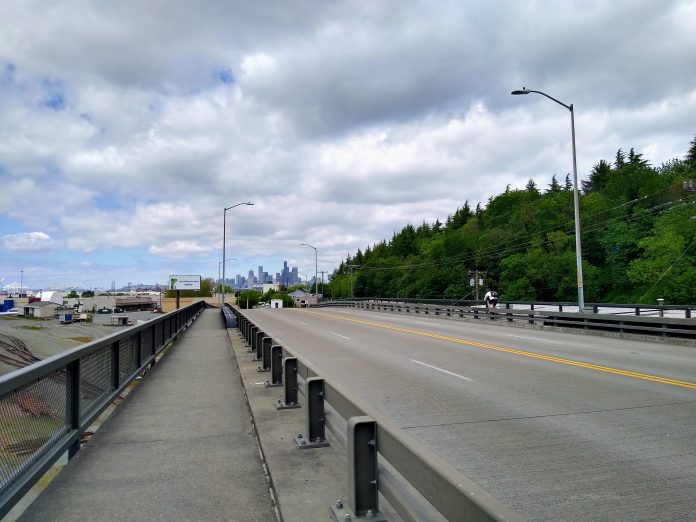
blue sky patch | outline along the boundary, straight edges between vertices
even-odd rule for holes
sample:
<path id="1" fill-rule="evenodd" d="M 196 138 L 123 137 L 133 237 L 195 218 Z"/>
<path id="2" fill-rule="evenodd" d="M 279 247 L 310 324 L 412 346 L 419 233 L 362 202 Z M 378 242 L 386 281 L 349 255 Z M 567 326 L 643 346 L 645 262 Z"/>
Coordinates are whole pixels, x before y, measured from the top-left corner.
<path id="1" fill-rule="evenodd" d="M 64 98 L 62 94 L 53 94 L 43 101 L 43 105 L 52 109 L 56 111 L 62 111 L 65 107 L 65 102 Z"/>
<path id="2" fill-rule="evenodd" d="M 0 84 L 8 84 L 13 83 L 16 69 L 16 65 L 12 63 L 6 63 L 0 75 Z"/>
<path id="3" fill-rule="evenodd" d="M 45 92 L 45 96 L 41 102 L 42 105 L 56 111 L 60 111 L 65 109 L 65 99 L 63 86 L 61 82 L 46 78 L 40 83 Z"/>
<path id="4" fill-rule="evenodd" d="M 230 85 L 234 83 L 234 77 L 230 69 L 222 69 L 214 71 L 219 81 L 225 84 Z"/>

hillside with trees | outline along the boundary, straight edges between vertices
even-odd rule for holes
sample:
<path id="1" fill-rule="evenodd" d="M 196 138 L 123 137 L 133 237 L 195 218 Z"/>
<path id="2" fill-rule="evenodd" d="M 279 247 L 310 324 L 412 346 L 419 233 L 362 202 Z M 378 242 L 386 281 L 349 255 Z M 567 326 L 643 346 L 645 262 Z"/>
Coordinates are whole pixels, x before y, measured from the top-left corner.
<path id="1" fill-rule="evenodd" d="M 561 179 L 554 174 L 546 187 L 539 187 L 531 179 L 523 189 L 508 188 L 502 193 L 489 199 L 485 206 L 466 201 L 442 222 L 408 224 L 391 238 L 361 249 L 343 261 L 334 273 L 326 293 L 329 298 L 350 297 L 352 288 L 355 297 L 474 299 L 470 282 L 473 271 L 485 272 L 484 284 L 496 288 L 503 300 L 550 301 L 577 301 L 573 192 L 570 174 Z M 580 205 L 585 302 L 654 303 L 657 297 L 664 297 L 667 304 L 696 303 L 696 219 L 696 192 L 685 190 L 684 181 L 696 178 L 696 140 L 694 136 L 684 159 L 675 159 L 656 167 L 632 148 L 627 152 L 619 148 L 613 160 L 600 160 L 581 184 Z"/>

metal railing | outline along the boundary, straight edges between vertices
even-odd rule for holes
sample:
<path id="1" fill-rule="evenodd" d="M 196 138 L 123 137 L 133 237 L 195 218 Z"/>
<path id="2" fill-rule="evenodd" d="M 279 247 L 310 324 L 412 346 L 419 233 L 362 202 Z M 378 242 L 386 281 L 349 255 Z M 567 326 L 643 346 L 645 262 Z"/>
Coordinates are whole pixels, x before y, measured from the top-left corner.
<path id="1" fill-rule="evenodd" d="M 377 410 L 356 400 L 346 388 L 322 377 L 320 371 L 286 348 L 274 343 L 271 338 L 237 309 L 225 304 L 224 315 L 236 315 L 236 326 L 260 364 L 259 370 L 271 372 L 266 386 L 283 386 L 285 400 L 277 400 L 277 410 L 300 407 L 299 394 L 303 391 L 306 414 L 306 433 L 295 436 L 298 449 L 327 446 L 325 428 L 329 428 L 339 443 L 344 446 L 348 460 L 348 505 L 338 501 L 330 506 L 337 520 L 342 520 L 355 517 L 364 517 L 369 520 L 385 520 L 380 516 L 378 494 L 382 494 L 404 520 L 413 522 L 443 517 L 447 520 L 518 520 L 519 516 L 436 455 Z M 303 380 L 304 386 L 299 385 L 298 378 Z"/>
<path id="2" fill-rule="evenodd" d="M 638 304 L 594 303 L 586 303 L 584 314 L 652 316 L 664 317 L 663 316 L 690 318 L 696 309 L 696 305 L 670 305 L 658 304 L 654 305 Z M 385 298 L 366 297 L 362 298 L 354 298 L 327 300 L 320 302 L 318 306 L 341 306 L 341 303 L 391 303 L 429 305 L 453 308 L 480 308 L 485 307 L 485 302 L 480 300 L 401 298 Z M 579 305 L 575 302 L 515 301 L 504 301 L 498 300 L 498 309 L 558 311 L 576 310 Z M 318 305 L 309 305 L 313 307 Z"/>
<path id="3" fill-rule="evenodd" d="M 492 320 L 508 322 L 522 322 L 533 325 L 612 332 L 618 335 L 646 335 L 663 338 L 679 338 L 696 342 L 696 321 L 690 318 L 676 318 L 660 316 L 659 309 L 657 316 L 645 316 L 646 308 L 637 309 L 635 315 L 563 312 L 550 309 L 539 310 L 540 303 L 528 303 L 530 308 L 513 308 L 513 303 L 498 303 L 496 310 L 490 313 L 480 306 L 437 304 L 430 303 L 376 300 L 341 300 L 337 301 L 325 301 L 312 307 L 346 307 L 377 311 L 415 315 L 428 315 L 456 319 L 481 320 Z M 546 308 L 556 308 L 563 309 L 563 304 L 555 303 L 553 307 L 548 303 L 542 303 Z M 691 316 L 689 307 L 671 307 L 684 310 L 687 317 Z M 628 305 L 612 305 L 625 310 Z"/>
<path id="4" fill-rule="evenodd" d="M 0 377 L 0 519 L 4 516 L 52 465 L 66 452 L 70 458 L 79 450 L 81 437 L 93 422 L 143 370 L 154 363 L 157 355 L 187 327 L 205 307 L 205 302 L 201 301 L 144 323 L 80 346 Z"/>

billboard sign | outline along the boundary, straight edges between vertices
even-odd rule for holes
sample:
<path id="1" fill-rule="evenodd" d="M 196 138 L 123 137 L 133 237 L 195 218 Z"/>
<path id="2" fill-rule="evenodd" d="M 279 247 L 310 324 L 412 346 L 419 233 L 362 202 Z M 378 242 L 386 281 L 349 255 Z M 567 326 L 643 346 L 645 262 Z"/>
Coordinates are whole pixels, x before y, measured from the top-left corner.
<path id="1" fill-rule="evenodd" d="M 170 275 L 168 288 L 171 290 L 200 290 L 201 282 L 201 275 Z"/>

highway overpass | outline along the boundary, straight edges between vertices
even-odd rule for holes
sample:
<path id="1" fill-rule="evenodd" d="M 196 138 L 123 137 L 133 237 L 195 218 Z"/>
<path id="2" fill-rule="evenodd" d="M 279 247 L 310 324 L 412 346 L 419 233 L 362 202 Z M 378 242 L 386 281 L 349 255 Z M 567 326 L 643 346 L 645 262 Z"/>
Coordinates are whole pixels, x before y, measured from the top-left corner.
<path id="1" fill-rule="evenodd" d="M 512 327 L 503 322 L 461 321 L 335 308 L 270 310 L 261 308 L 242 313 L 276 342 L 321 370 L 325 379 L 337 382 L 383 414 L 526 520 L 687 520 L 696 512 L 693 490 L 696 479 L 696 357 L 695 347 Z"/>

